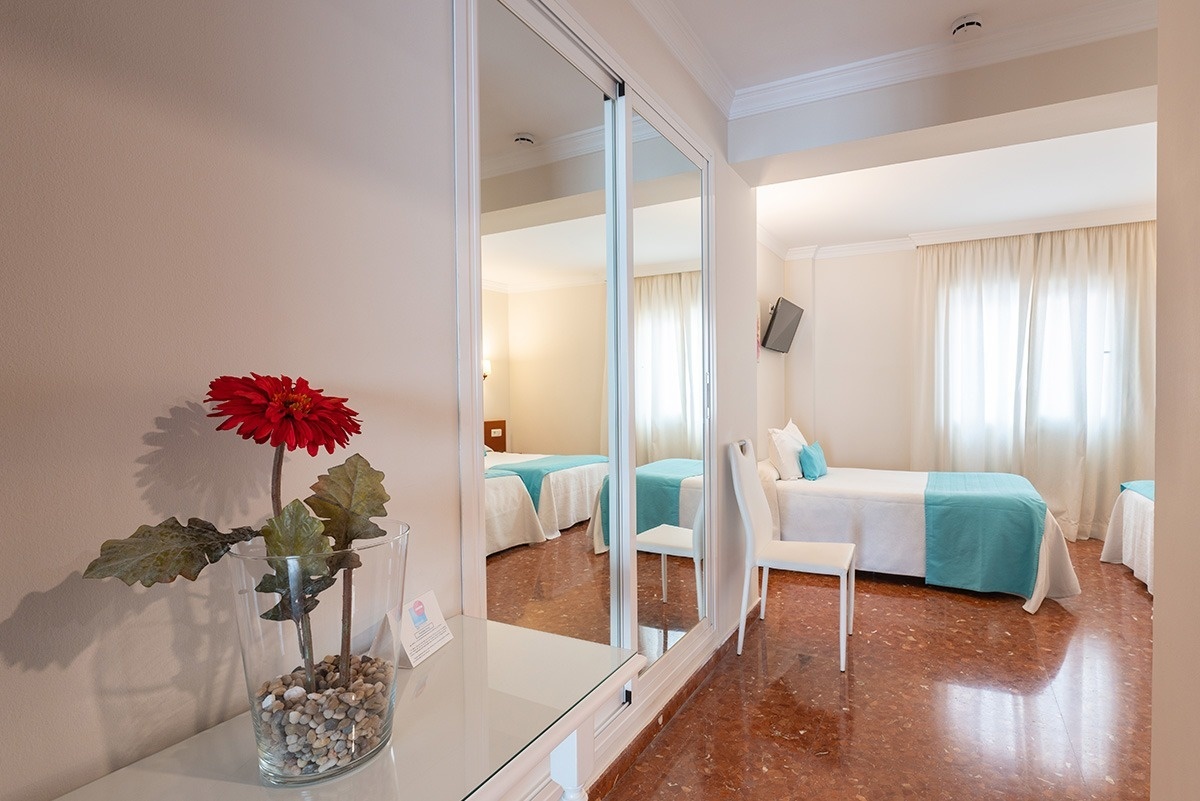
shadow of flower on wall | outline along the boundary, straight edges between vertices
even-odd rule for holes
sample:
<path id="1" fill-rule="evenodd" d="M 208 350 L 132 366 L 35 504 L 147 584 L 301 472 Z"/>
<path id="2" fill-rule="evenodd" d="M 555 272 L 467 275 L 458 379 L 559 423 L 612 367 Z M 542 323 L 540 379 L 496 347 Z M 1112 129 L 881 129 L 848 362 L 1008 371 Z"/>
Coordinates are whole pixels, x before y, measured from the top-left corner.
<path id="1" fill-rule="evenodd" d="M 207 416 L 207 409 L 198 402 L 188 402 L 181 406 L 171 407 L 167 416 L 155 418 L 156 430 L 146 434 L 142 441 L 153 449 L 136 461 L 143 466 L 137 473 L 137 484 L 148 507 L 162 519 L 176 514 L 181 521 L 193 516 L 211 521 L 219 526 L 232 522 L 246 524 L 248 515 L 263 520 L 270 511 L 268 497 L 270 472 L 261 450 L 242 440 L 217 431 L 217 424 Z"/>

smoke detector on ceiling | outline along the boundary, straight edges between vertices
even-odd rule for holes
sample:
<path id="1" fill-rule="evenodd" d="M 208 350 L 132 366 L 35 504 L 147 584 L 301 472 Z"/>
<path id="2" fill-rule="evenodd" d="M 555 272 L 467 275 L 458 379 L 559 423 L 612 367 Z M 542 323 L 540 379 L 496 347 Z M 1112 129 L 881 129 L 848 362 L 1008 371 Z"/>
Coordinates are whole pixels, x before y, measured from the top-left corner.
<path id="1" fill-rule="evenodd" d="M 973 38 L 981 33 L 983 25 L 981 18 L 978 14 L 971 13 L 961 16 L 954 21 L 951 30 L 952 37 L 957 41 Z"/>
<path id="2" fill-rule="evenodd" d="M 524 132 L 519 132 L 514 134 L 513 141 L 515 144 L 529 146 L 535 145 L 536 141 L 534 136 L 532 133 Z"/>

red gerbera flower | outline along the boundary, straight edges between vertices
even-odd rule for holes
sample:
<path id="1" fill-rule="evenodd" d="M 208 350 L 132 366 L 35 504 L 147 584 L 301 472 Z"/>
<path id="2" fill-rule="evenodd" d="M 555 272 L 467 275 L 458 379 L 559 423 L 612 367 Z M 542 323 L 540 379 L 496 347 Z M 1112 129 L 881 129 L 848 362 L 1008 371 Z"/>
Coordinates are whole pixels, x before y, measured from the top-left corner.
<path id="1" fill-rule="evenodd" d="M 332 454 L 335 445 L 346 446 L 349 436 L 361 432 L 356 412 L 344 405 L 347 398 L 326 397 L 320 389 L 311 388 L 305 379 L 298 377 L 294 383 L 288 376 L 262 376 L 252 373 L 250 377 L 221 376 L 211 382 L 207 400 L 216 404 L 216 410 L 207 416 L 228 418 L 218 426 L 218 430 L 238 429 L 237 433 L 244 438 L 276 447 L 286 445 L 287 449 L 305 448 L 314 456 L 322 445 Z"/>

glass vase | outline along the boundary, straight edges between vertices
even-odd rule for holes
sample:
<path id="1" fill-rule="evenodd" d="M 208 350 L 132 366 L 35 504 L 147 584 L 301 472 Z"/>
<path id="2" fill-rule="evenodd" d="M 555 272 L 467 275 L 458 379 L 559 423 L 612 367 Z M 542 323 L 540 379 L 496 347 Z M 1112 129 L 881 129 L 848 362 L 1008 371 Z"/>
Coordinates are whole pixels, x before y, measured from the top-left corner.
<path id="1" fill-rule="evenodd" d="M 261 776 L 267 783 L 283 785 L 300 784 L 337 775 L 357 767 L 384 747 L 391 735 L 408 535 L 409 526 L 399 520 L 377 520 L 385 536 L 356 540 L 350 549 L 314 556 L 268 557 L 261 537 L 234 547 L 230 555 L 237 622 Z"/>

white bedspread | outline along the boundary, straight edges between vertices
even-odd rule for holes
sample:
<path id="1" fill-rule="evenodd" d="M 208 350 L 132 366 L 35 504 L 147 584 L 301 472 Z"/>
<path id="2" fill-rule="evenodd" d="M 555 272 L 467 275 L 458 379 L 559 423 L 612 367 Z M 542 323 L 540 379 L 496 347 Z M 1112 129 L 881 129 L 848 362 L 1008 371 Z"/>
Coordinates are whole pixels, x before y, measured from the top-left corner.
<path id="1" fill-rule="evenodd" d="M 597 462 L 548 473 L 543 480 L 536 512 L 546 538 L 553 539 L 563 530 L 589 518 L 601 484 L 608 472 L 608 462 Z M 542 454 L 487 452 L 485 456 L 485 468 L 502 467 L 507 464 L 544 458 Z"/>
<path id="2" fill-rule="evenodd" d="M 488 555 L 517 545 L 544 542 L 546 538 L 526 486 L 518 475 L 502 475 L 485 478 L 484 484 L 485 500 L 485 523 L 486 545 Z"/>
<path id="3" fill-rule="evenodd" d="M 774 467 L 766 460 L 759 463 L 759 472 L 771 509 L 776 535 L 785 540 L 825 542 L 854 542 L 857 546 L 857 566 L 859 570 L 920 577 L 925 576 L 925 516 L 924 495 L 929 473 L 921 472 L 829 467 L 827 475 L 815 481 L 803 480 L 780 481 Z M 1044 598 L 1066 598 L 1081 592 L 1060 526 L 1047 511 L 1033 596 L 1023 605 L 1027 612 L 1036 612 Z"/>
<path id="4" fill-rule="evenodd" d="M 1144 582 L 1149 592 L 1153 594 L 1154 567 L 1153 560 L 1154 522 L 1154 502 L 1140 493 L 1125 489 L 1118 496 L 1111 515 L 1100 559 L 1104 562 L 1122 563 L 1131 568 L 1135 577 Z"/>
<path id="5" fill-rule="evenodd" d="M 694 520 L 696 512 L 703 501 L 703 475 L 684 478 L 680 486 L 679 513 L 679 521 L 689 521 Z M 608 551 L 609 547 L 604 541 L 599 510 L 599 495 L 597 495 L 591 519 L 587 531 L 588 535 L 592 540 L 595 554 L 600 554 Z"/>

